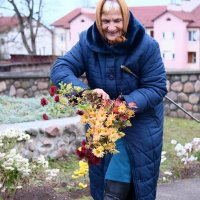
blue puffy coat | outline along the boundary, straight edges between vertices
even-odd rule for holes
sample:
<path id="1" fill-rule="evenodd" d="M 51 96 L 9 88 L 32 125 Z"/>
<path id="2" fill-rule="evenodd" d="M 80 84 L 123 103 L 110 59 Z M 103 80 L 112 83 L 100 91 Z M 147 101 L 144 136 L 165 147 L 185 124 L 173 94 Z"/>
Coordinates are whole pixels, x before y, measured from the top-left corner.
<path id="1" fill-rule="evenodd" d="M 166 74 L 160 54 L 159 46 L 157 42 L 145 33 L 145 31 L 141 24 L 130 13 L 130 19 L 127 33 L 126 35 L 127 41 L 119 44 L 109 45 L 104 41 L 99 33 L 95 23 L 86 31 L 81 34 L 79 42 L 67 53 L 62 57 L 57 59 L 51 73 L 51 79 L 53 83 L 57 85 L 61 81 L 85 88 L 89 87 L 78 79 L 85 72 L 88 80 L 88 84 L 91 89 L 100 88 L 109 94 L 113 100 L 122 94 L 127 103 L 135 102 L 137 106 L 136 116 L 131 120 L 132 126 L 125 129 L 125 136 L 123 139 L 131 160 L 133 182 L 137 200 L 154 200 L 156 196 L 156 187 L 159 174 L 159 169 L 161 156 L 163 129 L 163 97 L 167 94 L 166 85 Z M 95 200 L 103 200 L 104 180 L 104 174 L 109 161 L 109 157 L 105 157 L 99 166 L 94 166 L 90 167 L 90 172 L 91 194 Z M 121 65 L 128 67 L 137 76 L 134 76 L 122 70 Z"/>

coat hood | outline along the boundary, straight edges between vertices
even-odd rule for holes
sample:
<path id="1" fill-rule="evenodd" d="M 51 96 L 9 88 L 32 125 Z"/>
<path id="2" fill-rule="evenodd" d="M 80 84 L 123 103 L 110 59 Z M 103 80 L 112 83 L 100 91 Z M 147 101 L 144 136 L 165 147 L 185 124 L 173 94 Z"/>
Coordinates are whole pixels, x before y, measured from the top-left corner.
<path id="1" fill-rule="evenodd" d="M 138 46 L 144 37 L 145 31 L 144 27 L 137 21 L 131 12 L 129 12 L 130 17 L 129 18 L 129 22 L 127 32 L 125 36 L 127 39 L 127 40 L 121 43 L 110 45 L 107 43 L 98 30 L 96 22 L 87 30 L 86 37 L 88 47 L 92 50 L 96 52 L 103 53 L 125 54 L 129 53 L 131 50 L 131 52 Z"/>

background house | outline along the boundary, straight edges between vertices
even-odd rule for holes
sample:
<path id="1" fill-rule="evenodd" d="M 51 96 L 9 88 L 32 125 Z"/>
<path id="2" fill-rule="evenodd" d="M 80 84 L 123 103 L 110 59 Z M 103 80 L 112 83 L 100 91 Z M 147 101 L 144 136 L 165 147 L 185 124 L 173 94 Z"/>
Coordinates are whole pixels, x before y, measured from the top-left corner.
<path id="1" fill-rule="evenodd" d="M 59 19 L 52 24 L 54 33 L 54 45 L 55 55 L 62 55 L 66 53 L 66 51 L 70 50 L 78 40 L 79 39 L 79 35 L 82 31 L 87 29 L 88 27 L 92 25 L 95 20 L 95 9 L 83 8 L 76 8 L 69 13 L 67 14 L 63 17 Z"/>
<path id="2" fill-rule="evenodd" d="M 24 46 L 22 40 L 20 33 L 19 26 L 19 22 L 17 17 L 15 16 L 12 17 L 0 16 L 0 58 L 3 59 L 10 59 L 10 55 L 13 54 L 28 54 L 27 51 Z M 36 49 L 37 55 L 52 55 L 53 53 L 53 34 L 52 30 L 51 30 L 42 24 L 40 24 L 40 26 L 38 30 L 38 35 L 36 41 Z M 29 34 L 29 30 L 28 29 L 25 31 L 25 35 L 30 38 Z M 31 39 L 28 39 L 29 44 L 31 41 Z"/>
<path id="3" fill-rule="evenodd" d="M 179 70 L 200 70 L 200 39 L 199 35 L 200 31 L 200 0 L 181 0 L 179 4 L 171 4 L 167 6 L 152 6 L 130 7 L 129 9 L 138 20 L 143 24 L 146 29 L 146 32 L 157 40 L 160 45 L 162 55 L 165 66 L 168 71 Z M 56 55 L 63 55 L 67 51 L 78 41 L 80 33 L 91 25 L 92 25 L 95 19 L 95 9 L 84 9 L 78 8 L 59 19 L 52 24 L 54 32 L 54 46 Z"/>

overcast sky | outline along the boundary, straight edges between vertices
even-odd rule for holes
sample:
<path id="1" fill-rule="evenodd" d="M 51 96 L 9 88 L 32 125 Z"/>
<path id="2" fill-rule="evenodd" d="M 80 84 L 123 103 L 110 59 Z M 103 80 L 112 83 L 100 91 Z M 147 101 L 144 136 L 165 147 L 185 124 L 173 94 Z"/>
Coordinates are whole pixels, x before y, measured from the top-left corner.
<path id="1" fill-rule="evenodd" d="M 49 25 L 58 19 L 65 15 L 72 10 L 77 7 L 80 7 L 88 3 L 91 5 L 95 5 L 95 3 L 99 0 L 44 0 L 45 4 L 44 7 L 43 16 L 42 20 L 45 25 Z M 127 4 L 130 6 L 142 6 L 147 5 L 145 6 L 152 5 L 166 5 L 170 3 L 172 1 L 170 0 L 126 0 Z M 3 15 L 12 15 L 12 12 L 7 10 L 7 11 L 4 10 L 0 8 L 0 13 L 3 13 Z M 2 1 L 6 2 L 6 0 L 4 0 Z"/>

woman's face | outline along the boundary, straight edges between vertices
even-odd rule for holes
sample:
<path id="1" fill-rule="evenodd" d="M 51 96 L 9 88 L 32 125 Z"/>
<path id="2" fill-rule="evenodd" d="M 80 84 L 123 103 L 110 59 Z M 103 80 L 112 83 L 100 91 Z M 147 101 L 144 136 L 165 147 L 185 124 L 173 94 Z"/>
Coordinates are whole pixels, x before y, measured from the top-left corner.
<path id="1" fill-rule="evenodd" d="M 108 10 L 103 7 L 102 11 L 101 20 L 101 24 L 104 35 L 107 40 L 111 43 L 113 43 L 117 37 L 122 36 L 123 32 L 123 19 L 122 14 L 120 9 L 117 9 L 113 8 Z"/>

